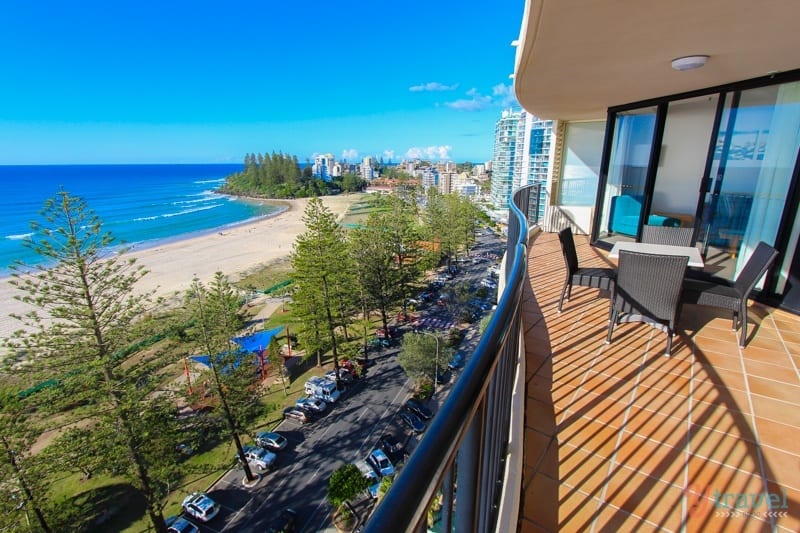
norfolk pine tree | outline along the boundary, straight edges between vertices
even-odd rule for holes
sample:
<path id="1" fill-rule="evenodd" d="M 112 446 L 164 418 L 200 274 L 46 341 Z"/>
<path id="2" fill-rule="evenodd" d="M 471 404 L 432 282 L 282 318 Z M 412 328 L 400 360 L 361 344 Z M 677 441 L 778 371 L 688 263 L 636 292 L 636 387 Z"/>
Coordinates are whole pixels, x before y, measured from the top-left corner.
<path id="1" fill-rule="evenodd" d="M 305 338 L 306 345 L 316 340 L 308 332 L 317 331 L 327 333 L 333 355 L 334 367 L 338 386 L 339 378 L 338 347 L 336 329 L 346 324 L 346 319 L 341 314 L 341 310 L 349 307 L 352 301 L 353 285 L 344 234 L 330 210 L 326 208 L 319 198 L 312 198 L 308 203 L 303 216 L 306 231 L 297 237 L 291 257 L 297 289 L 294 296 L 295 313 L 302 326 L 300 331 Z"/>
<path id="2" fill-rule="evenodd" d="M 204 286 L 196 277 L 187 293 L 187 306 L 191 311 L 196 322 L 196 331 L 197 345 L 208 354 L 215 393 L 219 399 L 231 438 L 233 441 L 247 481 L 252 482 L 256 480 L 245 457 L 240 435 L 246 433 L 245 426 L 252 417 L 257 403 L 255 388 L 255 366 L 251 364 L 252 354 L 242 354 L 232 340 L 243 324 L 238 313 L 239 300 L 231 285 L 221 272 L 217 272 L 209 287 Z"/>
<path id="3" fill-rule="evenodd" d="M 132 324 L 142 315 L 151 295 L 133 293 L 134 286 L 147 272 L 133 260 L 108 251 L 115 238 L 103 230 L 102 222 L 83 200 L 62 191 L 46 202 L 41 213 L 42 221 L 32 222 L 33 236 L 26 244 L 46 261 L 47 267 L 15 265 L 11 283 L 23 294 L 14 297 L 34 308 L 23 316 L 12 315 L 23 323 L 24 328 L 14 333 L 8 345 L 28 361 L 42 379 L 58 378 L 64 388 L 77 392 L 81 402 L 94 408 L 94 422 L 100 427 L 110 423 L 117 431 L 100 433 L 113 436 L 113 440 L 98 448 L 113 452 L 106 460 L 107 464 L 123 465 L 123 474 L 140 493 L 145 501 L 148 515 L 157 532 L 166 533 L 161 502 L 166 493 L 174 457 L 148 453 L 149 429 L 139 424 L 141 412 L 149 408 L 146 392 L 135 387 L 148 372 L 129 356 L 118 355 L 128 344 Z"/>

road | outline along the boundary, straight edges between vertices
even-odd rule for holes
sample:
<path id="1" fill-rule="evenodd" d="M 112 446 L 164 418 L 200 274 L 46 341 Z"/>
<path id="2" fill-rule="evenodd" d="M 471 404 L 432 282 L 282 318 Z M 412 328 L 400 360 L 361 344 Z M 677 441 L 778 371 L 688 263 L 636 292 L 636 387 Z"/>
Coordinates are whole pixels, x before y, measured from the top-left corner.
<path id="1" fill-rule="evenodd" d="M 396 340 L 392 346 L 371 354 L 372 363 L 365 377 L 348 387 L 341 398 L 316 420 L 304 425 L 286 419 L 277 429 L 290 440 L 287 448 L 278 452 L 277 466 L 252 487 L 245 487 L 242 482 L 244 475 L 240 468 L 231 469 L 207 492 L 222 508 L 218 516 L 200 528 L 202 532 L 264 532 L 286 507 L 297 511 L 297 531 L 306 532 L 322 531 L 330 527 L 332 509 L 326 498 L 329 478 L 334 470 L 343 465 L 365 458 L 376 445 L 382 434 L 393 433 L 401 443 L 406 443 L 406 453 L 412 453 L 418 439 L 400 421 L 397 414 L 412 391 L 412 383 L 397 362 L 398 344 Z M 474 285 L 487 276 L 487 268 L 495 262 L 488 260 L 476 260 L 463 266 L 462 271 L 451 283 L 467 280 Z M 430 324 L 446 325 L 455 321 L 444 307 L 429 303 L 417 310 Z M 475 247 L 475 253 L 502 253 L 502 241 L 497 235 L 481 232 Z M 459 349 L 466 356 L 471 355 L 478 338 L 476 321 Z M 455 378 L 449 374 L 430 405 L 434 412 L 446 396 Z"/>

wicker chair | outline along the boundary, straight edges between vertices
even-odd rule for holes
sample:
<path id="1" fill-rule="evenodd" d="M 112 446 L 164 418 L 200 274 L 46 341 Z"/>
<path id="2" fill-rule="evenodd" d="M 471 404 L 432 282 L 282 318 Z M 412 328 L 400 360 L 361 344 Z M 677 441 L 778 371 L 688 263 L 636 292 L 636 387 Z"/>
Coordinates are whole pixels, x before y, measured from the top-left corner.
<path id="1" fill-rule="evenodd" d="M 693 279 L 685 279 L 682 301 L 686 303 L 709 306 L 730 310 L 733 314 L 733 328 L 734 332 L 741 324 L 740 347 L 745 347 L 747 335 L 747 300 L 754 287 L 778 256 L 777 250 L 764 242 L 759 243 L 733 283 L 726 280 L 704 281 Z"/>
<path id="2" fill-rule="evenodd" d="M 574 285 L 597 288 L 610 291 L 613 287 L 615 274 L 615 270 L 611 268 L 602 268 L 580 267 L 571 229 L 568 227 L 558 233 L 566 268 L 566 275 L 558 305 L 558 311 L 561 312 L 564 299 L 570 300 L 572 286 Z"/>
<path id="3" fill-rule="evenodd" d="M 678 246 L 691 246 L 694 235 L 694 228 L 688 227 L 672 227 L 664 226 L 644 225 L 642 230 L 641 243 L 660 244 Z"/>
<path id="4" fill-rule="evenodd" d="M 611 344 L 615 324 L 626 322 L 645 322 L 655 326 L 667 333 L 667 345 L 665 355 L 669 356 L 672 348 L 672 338 L 680 312 L 682 284 L 688 263 L 688 257 L 640 253 L 622 250 L 619 255 L 619 266 L 611 302 L 612 310 L 606 343 Z"/>

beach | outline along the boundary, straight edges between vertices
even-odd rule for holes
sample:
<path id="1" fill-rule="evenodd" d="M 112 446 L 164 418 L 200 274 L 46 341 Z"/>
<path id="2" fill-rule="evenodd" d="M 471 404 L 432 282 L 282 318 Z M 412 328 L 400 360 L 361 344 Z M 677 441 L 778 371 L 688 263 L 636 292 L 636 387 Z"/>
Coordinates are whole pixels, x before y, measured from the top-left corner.
<path id="1" fill-rule="evenodd" d="M 194 277 L 205 283 L 209 282 L 217 271 L 222 272 L 235 282 L 243 274 L 287 256 L 291 253 L 296 237 L 306 230 L 302 218 L 308 199 L 274 201 L 287 206 L 286 210 L 276 215 L 249 223 L 225 228 L 217 232 L 201 236 L 197 236 L 152 247 L 132 250 L 126 254 L 133 257 L 150 272 L 135 286 L 138 292 L 155 291 L 155 295 L 169 298 L 182 293 L 189 287 Z M 3 304 L 3 313 L 0 317 L 0 338 L 7 339 L 13 331 L 20 328 L 21 323 L 7 315 L 24 313 L 30 309 L 13 297 L 21 292 L 8 283 L 11 278 L 1 278 L 0 283 L 0 300 Z M 342 194 L 321 197 L 323 204 L 339 219 L 345 214 L 349 206 L 364 196 L 359 194 Z"/>

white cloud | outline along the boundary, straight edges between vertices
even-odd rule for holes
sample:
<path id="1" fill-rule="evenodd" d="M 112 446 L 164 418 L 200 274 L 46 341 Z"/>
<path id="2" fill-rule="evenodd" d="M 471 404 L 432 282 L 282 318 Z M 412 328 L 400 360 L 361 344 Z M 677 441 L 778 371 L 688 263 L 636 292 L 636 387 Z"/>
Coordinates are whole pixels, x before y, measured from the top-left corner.
<path id="1" fill-rule="evenodd" d="M 341 156 L 343 160 L 352 161 L 356 161 L 358 158 L 359 154 L 357 150 L 355 149 L 347 149 L 342 152 Z"/>
<path id="2" fill-rule="evenodd" d="M 460 99 L 449 102 L 444 102 L 446 106 L 459 111 L 479 111 L 493 106 L 495 107 L 506 108 L 516 104 L 516 99 L 511 86 L 507 85 L 501 83 L 493 87 L 491 96 L 482 94 L 475 88 L 470 89 L 466 94 L 467 98 Z"/>
<path id="3" fill-rule="evenodd" d="M 453 109 L 464 111 L 478 111 L 484 109 L 492 104 L 492 97 L 480 94 L 474 87 L 466 93 L 469 98 L 461 99 L 451 102 L 446 102 L 445 105 Z"/>
<path id="4" fill-rule="evenodd" d="M 384 150 L 382 154 L 383 157 L 385 161 L 394 161 L 395 157 L 395 153 L 394 150 Z"/>
<path id="5" fill-rule="evenodd" d="M 450 86 L 437 82 L 430 82 L 422 84 L 413 86 L 409 88 L 409 91 L 414 92 L 437 92 L 453 90 L 457 88 L 459 84 L 449 85 Z"/>
<path id="6" fill-rule="evenodd" d="M 502 107 L 508 107 L 517 103 L 513 90 L 511 85 L 506 85 L 501 83 L 493 87 L 493 96 L 496 103 Z"/>
<path id="7" fill-rule="evenodd" d="M 410 147 L 404 156 L 408 159 L 425 159 L 430 160 L 441 159 L 449 159 L 449 151 L 453 148 L 449 145 L 442 146 L 416 147 Z"/>

